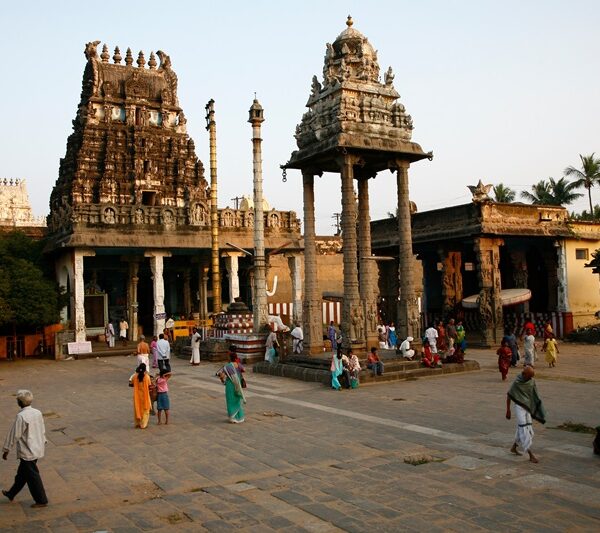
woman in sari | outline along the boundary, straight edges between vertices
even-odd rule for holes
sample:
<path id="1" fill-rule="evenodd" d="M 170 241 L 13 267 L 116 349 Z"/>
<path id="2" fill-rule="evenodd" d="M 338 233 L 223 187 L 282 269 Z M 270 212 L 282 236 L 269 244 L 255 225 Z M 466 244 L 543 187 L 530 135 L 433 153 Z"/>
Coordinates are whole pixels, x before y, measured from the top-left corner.
<path id="1" fill-rule="evenodd" d="M 349 351 L 349 356 L 348 371 L 350 379 L 350 384 L 351 388 L 357 388 L 359 384 L 359 376 L 361 369 L 360 363 L 358 358 L 356 354 L 355 355 L 351 349 Z"/>
<path id="2" fill-rule="evenodd" d="M 397 340 L 397 335 L 395 329 L 394 322 L 392 322 L 386 327 L 387 333 L 387 341 L 388 349 L 396 349 L 398 338 Z"/>
<path id="3" fill-rule="evenodd" d="M 246 401 L 243 391 L 241 380 L 241 370 L 240 365 L 237 361 L 237 353 L 229 351 L 230 362 L 223 366 L 217 373 L 222 382 L 225 386 L 225 394 L 228 418 L 230 423 L 243 423 L 245 419 L 243 405 Z"/>
<path id="4" fill-rule="evenodd" d="M 437 327 L 438 334 L 437 345 L 438 352 L 445 352 L 448 348 L 447 344 L 445 328 L 442 321 L 439 321 Z"/>
<path id="5" fill-rule="evenodd" d="M 332 388 L 339 391 L 342 387 L 340 382 L 338 378 L 342 375 L 344 370 L 342 357 L 341 346 L 339 346 L 337 352 L 333 354 L 332 358 L 332 362 L 330 367 L 331 375 L 331 380 Z"/>
<path id="6" fill-rule="evenodd" d="M 463 355 L 466 351 L 467 344 L 466 341 L 466 334 L 463 324 L 462 326 L 462 321 L 459 321 L 456 328 L 457 338 L 456 340 L 459 348 Z"/>
<path id="7" fill-rule="evenodd" d="M 551 332 L 549 337 L 547 337 L 545 343 L 546 361 L 550 367 L 555 367 L 557 360 L 557 355 L 559 352 L 556 339 Z"/>
<path id="8" fill-rule="evenodd" d="M 134 417 L 135 427 L 143 429 L 147 428 L 151 408 L 151 404 L 149 388 L 151 380 L 144 363 L 141 363 L 136 369 L 134 374 L 130 378 L 130 384 L 133 388 Z"/>

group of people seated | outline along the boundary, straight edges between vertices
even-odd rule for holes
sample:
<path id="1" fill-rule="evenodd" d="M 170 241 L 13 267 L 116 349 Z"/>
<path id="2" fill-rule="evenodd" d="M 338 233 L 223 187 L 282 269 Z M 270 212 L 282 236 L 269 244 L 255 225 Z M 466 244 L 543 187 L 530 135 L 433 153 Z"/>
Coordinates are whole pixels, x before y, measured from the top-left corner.
<path id="1" fill-rule="evenodd" d="M 337 352 L 333 354 L 330 370 L 331 376 L 332 389 L 339 390 L 343 387 L 347 389 L 353 388 L 357 388 L 359 383 L 359 375 L 361 368 L 359 360 L 352 350 L 348 349 L 347 354 L 343 354 L 341 345 L 338 345 Z"/>

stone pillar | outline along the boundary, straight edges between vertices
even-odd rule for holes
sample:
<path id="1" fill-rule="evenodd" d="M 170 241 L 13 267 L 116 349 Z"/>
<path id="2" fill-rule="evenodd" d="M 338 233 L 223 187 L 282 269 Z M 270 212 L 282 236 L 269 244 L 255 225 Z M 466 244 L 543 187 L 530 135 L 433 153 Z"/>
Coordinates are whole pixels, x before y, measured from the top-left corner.
<path id="1" fill-rule="evenodd" d="M 229 300 L 232 304 L 240 295 L 239 272 L 239 257 L 243 254 L 240 252 L 229 252 L 229 251 L 224 254 L 226 267 L 228 276 L 229 288 Z"/>
<path id="2" fill-rule="evenodd" d="M 208 317 L 208 300 L 207 296 L 208 290 L 208 282 L 209 278 L 208 273 L 210 268 L 204 264 L 201 264 L 199 271 L 199 316 L 200 320 L 206 320 Z"/>
<path id="3" fill-rule="evenodd" d="M 154 335 L 158 335 L 163 332 L 165 326 L 166 316 L 164 302 L 164 294 L 163 261 L 164 257 L 170 257 L 170 252 L 162 251 L 146 251 L 145 256 L 150 258 L 150 266 L 152 274 L 154 302 L 153 316 L 154 324 Z"/>
<path id="4" fill-rule="evenodd" d="M 303 182 L 304 233 L 304 258 L 305 264 L 303 306 L 302 310 L 304 343 L 304 349 L 307 354 L 313 354 L 322 353 L 323 343 L 322 300 L 318 284 L 315 222 L 314 201 L 314 175 L 311 171 L 302 170 Z"/>
<path id="5" fill-rule="evenodd" d="M 254 226 L 254 279 L 253 312 L 254 332 L 257 333 L 265 327 L 268 321 L 268 308 L 266 286 L 266 264 L 264 240 L 263 190 L 261 135 L 261 125 L 264 120 L 263 111 L 256 97 L 249 111 L 249 121 L 252 126 L 253 135 L 252 139 L 253 147 L 253 195 L 255 215 Z"/>
<path id="6" fill-rule="evenodd" d="M 138 300 L 137 291 L 139 279 L 138 276 L 139 265 L 138 261 L 130 261 L 129 264 L 128 293 L 128 322 L 130 326 L 129 330 L 130 332 L 130 338 L 133 342 L 138 340 Z"/>
<path id="7" fill-rule="evenodd" d="M 73 277 L 71 289 L 72 293 L 72 326 L 75 331 L 75 342 L 86 342 L 85 306 L 84 308 L 85 295 L 84 272 L 84 257 L 89 256 L 94 256 L 96 252 L 79 249 L 74 249 L 72 258 L 73 262 Z"/>
<path id="8" fill-rule="evenodd" d="M 353 168 L 356 158 L 351 155 L 344 155 L 339 161 L 341 172 L 341 187 L 342 205 L 341 224 L 343 243 L 343 271 L 344 277 L 343 282 L 344 298 L 342 310 L 342 321 L 341 325 L 342 337 L 342 344 L 345 350 L 351 347 L 352 342 L 364 344 L 364 314 L 362 304 L 360 300 L 358 283 L 357 252 L 357 233 L 356 229 L 357 213 L 353 184 L 354 180 L 354 173 Z"/>
<path id="9" fill-rule="evenodd" d="M 557 255 L 557 312 L 569 312 L 568 286 L 567 279 L 566 256 L 565 241 L 556 241 L 554 245 L 556 249 Z"/>
<path id="10" fill-rule="evenodd" d="M 397 204 L 399 243 L 399 311 L 398 326 L 397 330 L 400 341 L 410 335 L 416 339 L 421 338 L 419 310 L 414 281 L 413 271 L 414 261 L 412 246 L 411 220 L 408 175 L 409 161 L 400 160 L 396 162 L 397 184 Z"/>
<path id="11" fill-rule="evenodd" d="M 293 324 L 302 324 L 302 291 L 301 268 L 301 258 L 299 254 L 291 254 L 287 256 L 290 273 L 292 290 L 292 295 L 293 311 L 292 320 Z"/>
<path id="12" fill-rule="evenodd" d="M 377 280 L 377 263 L 371 259 L 371 241 L 369 195 L 369 187 L 368 176 L 358 178 L 358 250 L 360 275 L 359 280 L 359 289 L 361 302 L 363 303 L 365 340 L 368 348 L 372 346 L 377 346 L 377 297 L 378 293 Z"/>
<path id="13" fill-rule="evenodd" d="M 501 298 L 500 255 L 499 248 L 503 243 L 502 239 L 497 239 L 480 237 L 475 239 L 474 249 L 476 253 L 478 263 L 479 297 L 478 301 L 483 345 L 489 347 L 499 344 L 504 334 L 504 328 Z"/>
<path id="14" fill-rule="evenodd" d="M 185 269 L 183 273 L 183 304 L 186 321 L 189 316 L 191 312 L 192 308 L 191 301 L 191 292 L 190 283 L 191 275 L 189 269 Z"/>

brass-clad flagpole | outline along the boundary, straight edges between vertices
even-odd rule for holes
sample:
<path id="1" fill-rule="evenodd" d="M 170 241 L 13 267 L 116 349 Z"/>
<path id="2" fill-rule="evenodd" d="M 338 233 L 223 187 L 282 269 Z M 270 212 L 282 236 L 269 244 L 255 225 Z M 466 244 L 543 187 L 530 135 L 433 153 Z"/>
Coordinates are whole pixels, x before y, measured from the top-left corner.
<path id="1" fill-rule="evenodd" d="M 216 145 L 216 123 L 214 117 L 214 100 L 210 99 L 206 106 L 206 120 L 207 124 L 206 128 L 209 132 L 210 156 L 210 172 L 211 184 L 210 197 L 211 219 L 211 268 L 212 286 L 213 304 L 212 308 L 214 314 L 222 311 L 221 292 L 221 281 L 219 259 L 219 231 L 217 197 L 217 168 Z"/>

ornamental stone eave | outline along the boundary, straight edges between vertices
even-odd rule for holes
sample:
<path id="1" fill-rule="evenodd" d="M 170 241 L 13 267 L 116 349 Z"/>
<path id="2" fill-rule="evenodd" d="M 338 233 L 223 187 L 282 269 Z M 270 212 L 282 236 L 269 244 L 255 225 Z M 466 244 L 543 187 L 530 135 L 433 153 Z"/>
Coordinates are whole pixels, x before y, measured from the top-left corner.
<path id="1" fill-rule="evenodd" d="M 289 161 L 280 167 L 284 169 L 304 169 L 317 168 L 327 172 L 339 172 L 339 168 L 332 161 L 332 155 L 340 155 L 346 152 L 354 152 L 365 159 L 365 165 L 375 172 L 389 169 L 395 158 L 415 162 L 424 159 L 432 159 L 433 154 L 424 152 L 418 143 L 397 141 L 393 143 L 385 139 L 369 138 L 348 134 L 341 134 L 336 137 L 319 143 L 307 148 L 293 152 Z"/>

